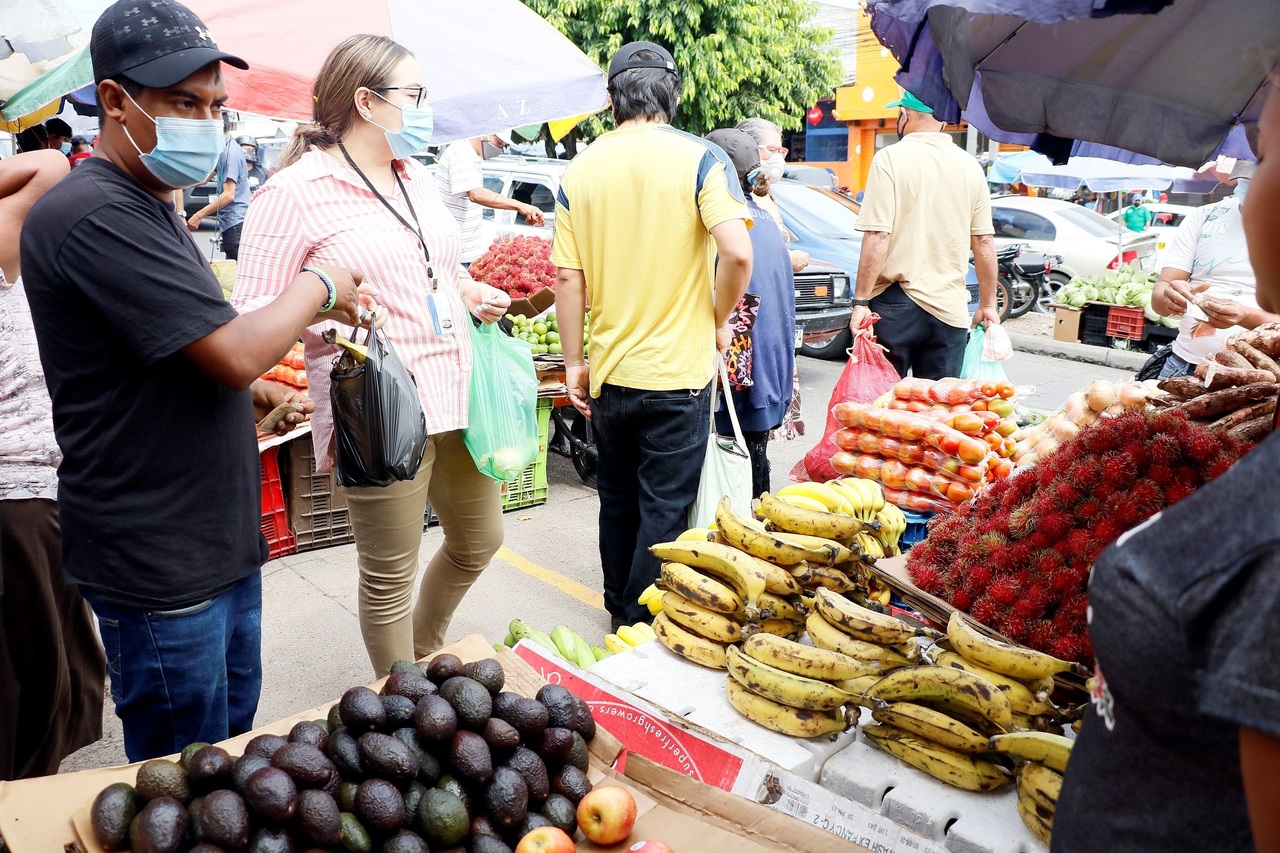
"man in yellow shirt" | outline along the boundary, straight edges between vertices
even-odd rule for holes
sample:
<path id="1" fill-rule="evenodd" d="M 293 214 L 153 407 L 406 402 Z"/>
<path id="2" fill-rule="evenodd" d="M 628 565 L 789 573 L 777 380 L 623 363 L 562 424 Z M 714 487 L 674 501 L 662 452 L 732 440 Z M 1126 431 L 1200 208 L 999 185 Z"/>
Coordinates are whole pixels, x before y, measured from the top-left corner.
<path id="1" fill-rule="evenodd" d="M 851 319 L 853 334 L 865 334 L 861 324 L 872 311 L 881 317 L 873 331 L 899 375 L 935 379 L 960 374 L 970 321 L 965 277 L 970 249 L 974 253 L 981 302 L 971 325 L 1000 323 L 996 303 L 997 272 L 988 186 L 977 160 L 954 144 L 928 106 L 907 91 L 900 99 L 885 106 L 898 107 L 897 128 L 900 141 L 879 151 L 873 159 L 856 229 L 864 232 Z"/>
<path id="2" fill-rule="evenodd" d="M 596 140 L 566 169 L 557 199 L 552 261 L 558 268 L 557 304 L 569 395 L 576 408 L 593 423 L 598 451 L 599 531 L 605 602 L 615 626 L 650 618 L 637 596 L 658 577 L 659 563 L 647 550 L 654 543 L 674 539 L 685 527 L 686 512 L 696 495 L 710 428 L 711 385 L 719 349 L 727 348 L 731 335 L 726 322 L 749 282 L 752 258 L 746 203 L 727 155 L 713 143 L 671 128 L 681 92 L 679 72 L 669 52 L 654 43 L 634 42 L 619 49 L 609 65 L 608 89 L 617 129 Z M 590 368 L 581 359 L 583 318 L 589 303 Z"/>

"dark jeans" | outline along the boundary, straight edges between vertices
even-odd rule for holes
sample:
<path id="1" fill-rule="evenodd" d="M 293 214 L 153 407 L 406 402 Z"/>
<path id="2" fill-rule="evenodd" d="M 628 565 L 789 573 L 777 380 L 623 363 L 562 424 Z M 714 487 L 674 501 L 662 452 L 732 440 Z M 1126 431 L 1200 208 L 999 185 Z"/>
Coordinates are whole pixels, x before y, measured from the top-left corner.
<path id="1" fill-rule="evenodd" d="M 947 325 L 919 306 L 895 283 L 871 301 L 870 309 L 882 318 L 873 326 L 877 341 L 888 349 L 887 358 L 901 377 L 906 377 L 909 371 L 916 377 L 935 380 L 945 377 L 959 377 L 963 366 L 964 350 L 968 340 L 968 330 Z"/>
<path id="2" fill-rule="evenodd" d="M 638 604 L 640 593 L 659 576 L 659 561 L 647 551 L 652 544 L 673 540 L 687 528 L 687 509 L 695 500 L 709 436 L 709 386 L 700 390 L 648 391 L 604 384 L 599 397 L 591 400 L 592 422 L 599 457 L 597 479 L 600 502 L 599 533 L 606 609 L 615 617 L 625 617 L 630 623 L 651 618 L 647 608 Z"/>
<path id="3" fill-rule="evenodd" d="M 223 253 L 228 260 L 238 260 L 238 251 L 240 242 L 243 223 L 237 225 L 220 232 L 220 246 Z"/>
<path id="4" fill-rule="evenodd" d="M 1190 375 L 1194 373 L 1197 366 L 1186 361 L 1171 351 L 1159 375 L 1160 379 Z"/>
<path id="5" fill-rule="evenodd" d="M 252 729 L 261 687 L 261 571 L 255 571 L 216 597 L 186 608 L 163 611 L 114 604 L 84 593 L 97 616 L 107 656 L 112 695 L 117 715 L 122 720 L 127 757 L 135 762 L 180 751 L 190 743 L 200 741 L 214 743 Z"/>

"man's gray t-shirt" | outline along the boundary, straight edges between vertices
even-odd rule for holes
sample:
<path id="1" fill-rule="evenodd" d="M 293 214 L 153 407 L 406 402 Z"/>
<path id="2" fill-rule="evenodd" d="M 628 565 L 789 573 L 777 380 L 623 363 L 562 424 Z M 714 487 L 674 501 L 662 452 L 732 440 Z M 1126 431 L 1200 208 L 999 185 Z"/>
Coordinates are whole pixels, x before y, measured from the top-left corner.
<path id="1" fill-rule="evenodd" d="M 1280 490 L 1273 475 L 1280 463 L 1280 436 L 1273 436 L 1250 452 L 1227 473 L 1109 547 L 1096 562 L 1089 585 L 1090 631 L 1097 663 L 1097 684 L 1071 757 L 1056 812 L 1052 842 L 1053 853 L 1214 851 L 1220 853 L 1254 850 L 1241 773 L 1238 734 L 1243 726 L 1280 738 L 1280 527 L 1274 521 Z"/>
<path id="2" fill-rule="evenodd" d="M 252 192 L 249 182 L 248 164 L 242 148 L 233 139 L 228 142 L 219 158 L 216 173 L 217 188 L 219 194 L 227 179 L 235 182 L 235 190 L 233 200 L 213 215 L 220 234 L 244 222 Z"/>

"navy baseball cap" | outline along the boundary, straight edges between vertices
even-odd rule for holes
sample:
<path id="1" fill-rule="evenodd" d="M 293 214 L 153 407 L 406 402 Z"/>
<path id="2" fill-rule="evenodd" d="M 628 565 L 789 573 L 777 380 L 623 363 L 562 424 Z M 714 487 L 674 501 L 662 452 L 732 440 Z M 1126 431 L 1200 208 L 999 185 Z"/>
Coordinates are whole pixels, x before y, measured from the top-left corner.
<path id="1" fill-rule="evenodd" d="M 608 78 L 609 83 L 619 74 L 628 70 L 650 68 L 665 70 L 679 77 L 679 72 L 673 57 L 664 47 L 651 42 L 639 41 L 629 43 L 621 47 L 614 55 L 609 65 Z M 650 51 L 659 55 L 660 59 L 638 59 L 635 54 L 642 51 Z"/>
<path id="2" fill-rule="evenodd" d="M 120 0 L 104 11 L 94 24 L 90 45 L 95 82 L 122 75 L 145 87 L 162 88 L 174 85 L 210 63 L 221 61 L 241 69 L 247 69 L 248 65 L 243 59 L 219 50 L 206 26 L 190 9 L 174 0 Z"/>
<path id="3" fill-rule="evenodd" d="M 744 179 L 749 172 L 760 164 L 759 149 L 754 139 L 745 132 L 734 129 L 717 129 L 707 134 L 705 138 L 723 149 L 729 157 L 735 168 L 739 179 Z"/>

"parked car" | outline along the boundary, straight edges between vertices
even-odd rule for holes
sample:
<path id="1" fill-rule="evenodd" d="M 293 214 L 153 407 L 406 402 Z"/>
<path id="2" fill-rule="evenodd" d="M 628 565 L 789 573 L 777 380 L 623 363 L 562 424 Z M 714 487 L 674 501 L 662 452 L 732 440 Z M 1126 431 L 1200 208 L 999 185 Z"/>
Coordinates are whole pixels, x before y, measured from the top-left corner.
<path id="1" fill-rule="evenodd" d="M 1157 240 L 1154 270 L 1158 271 L 1163 267 L 1165 254 L 1172 240 L 1174 230 L 1181 225 L 1187 214 L 1195 210 L 1192 206 L 1161 203 L 1153 203 L 1146 205 L 1154 217 L 1149 230 L 1156 235 Z M 1107 215 L 1108 220 L 1118 222 L 1123 209 Z"/>
<path id="2" fill-rule="evenodd" d="M 215 178 L 203 184 L 187 188 L 183 192 L 184 209 L 188 217 L 197 213 L 211 202 L 221 191 Z M 215 226 L 215 218 L 211 215 L 201 222 L 201 228 Z"/>
<path id="3" fill-rule="evenodd" d="M 1061 257 L 1062 261 L 1049 274 L 1051 288 L 1055 291 L 1076 275 L 1101 275 L 1125 265 L 1144 270 L 1155 269 L 1157 237 L 1153 232 L 1131 232 L 1090 209 L 1069 202 L 1046 198 L 1018 196 L 1001 196 L 991 200 L 994 231 L 997 245 L 1024 243 L 1030 252 Z"/>

